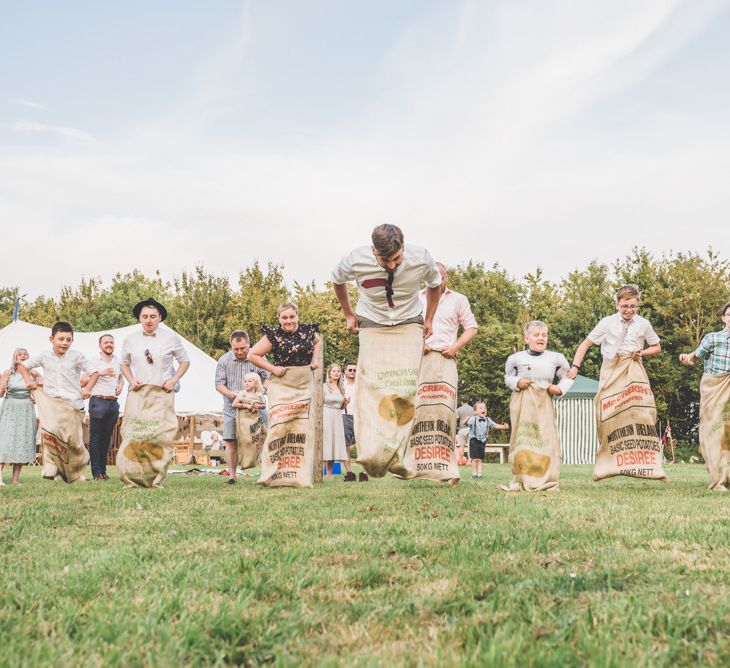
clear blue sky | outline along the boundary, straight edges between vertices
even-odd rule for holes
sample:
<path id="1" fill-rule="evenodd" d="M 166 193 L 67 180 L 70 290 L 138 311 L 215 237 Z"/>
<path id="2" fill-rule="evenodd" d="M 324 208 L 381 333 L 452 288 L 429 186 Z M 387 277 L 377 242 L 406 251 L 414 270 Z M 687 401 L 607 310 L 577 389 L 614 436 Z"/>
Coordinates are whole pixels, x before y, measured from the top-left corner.
<path id="1" fill-rule="evenodd" d="M 209 270 L 234 275 L 254 259 L 284 264 L 287 279 L 326 281 L 331 267 L 351 248 L 368 242 L 370 228 L 384 221 L 402 225 L 408 241 L 426 246 L 448 264 L 477 260 L 500 263 L 516 276 L 540 266 L 554 279 L 595 258 L 608 262 L 641 244 L 658 253 L 713 248 L 729 258 L 730 96 L 730 7 L 727 2 L 636 0 L 459 2 L 429 0 L 192 2 L 0 2 L 0 220 L 7 239 L 32 242 L 46 270 L 28 276 L 26 258 L 6 255 L 2 285 L 20 284 L 27 293 L 55 295 L 63 284 L 77 284 L 82 275 L 109 278 L 117 271 L 160 269 L 167 278 L 202 261 Z"/>

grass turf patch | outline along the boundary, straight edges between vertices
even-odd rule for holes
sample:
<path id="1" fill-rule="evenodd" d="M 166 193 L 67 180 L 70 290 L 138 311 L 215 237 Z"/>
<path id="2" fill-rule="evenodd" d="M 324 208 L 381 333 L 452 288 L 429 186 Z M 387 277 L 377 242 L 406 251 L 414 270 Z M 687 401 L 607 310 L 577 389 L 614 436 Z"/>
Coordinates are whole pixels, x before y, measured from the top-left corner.
<path id="1" fill-rule="evenodd" d="M 222 476 L 167 478 L 165 490 L 128 490 L 118 482 L 65 484 L 42 481 L 38 468 L 23 469 L 22 486 L 0 488 L 1 573 L 0 630 L 3 640 L 2 662 L 9 665 L 111 664 L 165 666 L 197 664 L 356 665 L 635 665 L 729 664 L 730 610 L 726 582 L 730 564 L 729 498 L 707 492 L 705 468 L 694 465 L 669 466 L 669 484 L 625 479 L 591 482 L 591 466 L 564 466 L 560 493 L 506 494 L 495 488 L 510 479 L 508 466 L 486 465 L 484 480 L 472 480 L 464 467 L 458 487 L 388 478 L 362 483 L 326 482 L 311 490 L 261 489 L 248 477 L 229 487 Z"/>

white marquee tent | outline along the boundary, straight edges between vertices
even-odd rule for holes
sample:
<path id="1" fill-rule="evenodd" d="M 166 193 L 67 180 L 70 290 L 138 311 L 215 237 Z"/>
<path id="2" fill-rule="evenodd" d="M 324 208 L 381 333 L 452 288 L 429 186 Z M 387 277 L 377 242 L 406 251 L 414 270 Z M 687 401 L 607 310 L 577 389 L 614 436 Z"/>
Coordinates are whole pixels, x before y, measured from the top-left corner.
<path id="1" fill-rule="evenodd" d="M 177 413 L 219 413 L 222 409 L 222 397 L 215 389 L 214 382 L 216 361 L 193 344 L 181 337 L 190 358 L 190 368 L 181 381 L 181 387 L 176 396 L 175 404 Z M 50 347 L 50 328 L 40 326 L 17 320 L 0 329 L 0 369 L 5 369 L 10 366 L 12 355 L 16 348 L 25 348 L 32 355 Z M 141 325 L 132 325 L 127 327 L 97 332 L 75 332 L 73 347 L 91 358 L 99 353 L 98 340 L 101 335 L 108 333 L 114 336 L 116 344 L 115 354 L 120 355 L 123 341 L 127 335 L 140 329 Z M 126 394 L 126 383 L 120 399 L 120 406 L 123 411 Z M 159 327 L 166 327 L 163 322 Z"/>

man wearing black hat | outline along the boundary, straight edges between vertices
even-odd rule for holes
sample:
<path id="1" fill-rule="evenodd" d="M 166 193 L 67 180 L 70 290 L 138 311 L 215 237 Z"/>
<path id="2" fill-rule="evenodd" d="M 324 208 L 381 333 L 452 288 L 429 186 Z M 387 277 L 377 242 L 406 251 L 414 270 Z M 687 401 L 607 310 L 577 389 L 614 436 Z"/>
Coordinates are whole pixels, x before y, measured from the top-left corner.
<path id="1" fill-rule="evenodd" d="M 142 329 L 127 336 L 122 346 L 121 361 L 122 373 L 129 383 L 129 391 L 137 391 L 144 385 L 157 385 L 167 392 L 171 392 L 190 366 L 189 357 L 180 337 L 173 331 L 168 328 L 159 328 L 160 323 L 166 319 L 167 312 L 164 306 L 151 297 L 136 304 L 132 312 L 142 325 Z M 173 359 L 177 361 L 178 367 L 174 374 L 170 374 L 173 364 Z"/>

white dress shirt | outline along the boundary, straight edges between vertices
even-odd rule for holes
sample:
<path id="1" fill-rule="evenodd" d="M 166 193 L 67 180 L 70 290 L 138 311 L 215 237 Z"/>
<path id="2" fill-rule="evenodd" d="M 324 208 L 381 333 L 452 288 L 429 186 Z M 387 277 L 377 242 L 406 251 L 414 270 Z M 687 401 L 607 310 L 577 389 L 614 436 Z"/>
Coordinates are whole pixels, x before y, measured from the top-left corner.
<path id="1" fill-rule="evenodd" d="M 174 359 L 179 363 L 189 362 L 188 354 L 179 335 L 161 324 L 152 335 L 148 335 L 142 329 L 127 336 L 122 346 L 121 365 L 129 365 L 133 376 L 140 379 L 143 384 L 162 386 L 165 381 L 169 379 Z M 146 350 L 151 357 L 152 363 L 148 361 Z"/>
<path id="2" fill-rule="evenodd" d="M 332 273 L 331 280 L 336 284 L 344 284 L 350 281 L 357 281 L 360 297 L 355 310 L 355 314 L 384 326 L 396 325 L 424 314 L 418 294 L 423 281 L 430 288 L 441 286 L 441 278 L 438 268 L 429 252 L 421 247 L 404 244 L 403 261 L 394 271 L 392 286 L 393 294 L 390 300 L 386 294 L 386 283 L 390 272 L 378 264 L 370 246 L 362 246 L 343 258 Z"/>
<path id="3" fill-rule="evenodd" d="M 524 350 L 510 355 L 505 365 L 505 383 L 513 391 L 520 391 L 516 383 L 522 378 L 531 378 L 536 386 L 545 389 L 553 382 L 556 376 L 559 380 L 557 386 L 564 395 L 573 384 L 573 380 L 569 379 L 566 375 L 570 368 L 568 361 L 562 354 L 547 350 L 538 354 L 534 354 L 527 350 Z"/>
<path id="4" fill-rule="evenodd" d="M 115 373 L 114 377 L 100 375 L 96 383 L 91 391 L 91 396 L 102 396 L 113 397 L 116 393 L 116 388 L 119 382 L 121 373 L 121 364 L 119 358 L 113 354 L 111 362 L 106 361 L 101 352 L 90 360 L 95 364 L 96 370 L 100 372 L 109 368 L 113 369 Z"/>
<path id="5" fill-rule="evenodd" d="M 478 327 L 467 297 L 463 294 L 447 289 L 440 296 L 439 304 L 433 322 L 433 334 L 425 341 L 432 350 L 443 351 L 457 342 L 459 325 L 465 329 Z M 424 311 L 426 304 L 426 291 L 422 290 L 419 295 Z"/>
<path id="6" fill-rule="evenodd" d="M 349 399 L 349 402 L 346 407 L 347 414 L 354 417 L 356 414 L 356 404 L 357 384 L 357 380 L 353 383 L 349 383 L 346 379 L 342 384 L 344 392 L 345 398 Z"/>
<path id="7" fill-rule="evenodd" d="M 601 319 L 587 337 L 595 344 L 600 344 L 603 357 L 607 359 L 613 359 L 619 354 L 629 354 L 637 350 L 641 350 L 645 347 L 645 343 L 650 346 L 659 343 L 660 339 L 649 321 L 641 316 L 635 314 L 630 322 L 626 323 L 619 312 Z"/>
<path id="8" fill-rule="evenodd" d="M 70 349 L 61 356 L 57 356 L 53 350 L 44 351 L 25 360 L 23 364 L 28 370 L 39 367 L 43 369 L 43 391 L 49 396 L 70 401 L 77 409 L 83 409 L 84 405 L 80 383 L 82 373 L 89 375 L 97 371 L 96 366 L 79 351 Z"/>

